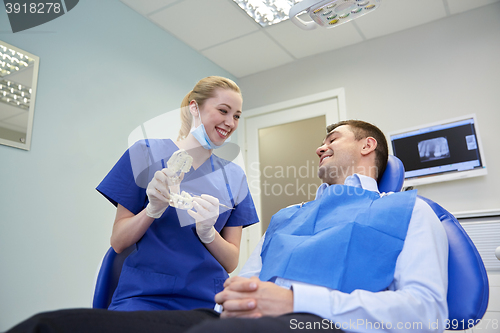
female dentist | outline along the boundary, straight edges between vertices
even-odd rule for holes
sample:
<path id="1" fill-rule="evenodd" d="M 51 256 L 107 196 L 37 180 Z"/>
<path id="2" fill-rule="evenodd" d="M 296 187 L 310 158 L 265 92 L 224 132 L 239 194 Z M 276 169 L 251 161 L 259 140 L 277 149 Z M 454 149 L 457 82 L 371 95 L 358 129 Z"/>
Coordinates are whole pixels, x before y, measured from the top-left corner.
<path id="1" fill-rule="evenodd" d="M 211 154 L 213 150 L 225 144 L 237 127 L 242 108 L 242 96 L 239 88 L 233 81 L 222 77 L 212 76 L 200 80 L 185 97 L 181 105 L 182 125 L 177 142 L 167 139 L 152 139 L 140 140 L 127 150 L 96 189 L 118 208 L 111 237 L 111 245 L 118 254 L 135 243 L 137 248 L 125 260 L 119 282 L 108 309 L 125 311 L 146 310 L 182 310 L 198 308 L 214 308 L 214 295 L 223 290 L 223 283 L 238 264 L 240 241 L 243 227 L 256 223 L 258 219 L 243 170 L 235 164 Z M 192 157 L 192 165 L 189 171 L 178 175 L 179 182 L 171 181 L 176 177 L 167 167 L 170 157 L 182 148 Z M 177 208 L 178 204 L 173 204 L 171 191 L 174 187 L 192 196 L 192 209 L 188 211 Z"/>

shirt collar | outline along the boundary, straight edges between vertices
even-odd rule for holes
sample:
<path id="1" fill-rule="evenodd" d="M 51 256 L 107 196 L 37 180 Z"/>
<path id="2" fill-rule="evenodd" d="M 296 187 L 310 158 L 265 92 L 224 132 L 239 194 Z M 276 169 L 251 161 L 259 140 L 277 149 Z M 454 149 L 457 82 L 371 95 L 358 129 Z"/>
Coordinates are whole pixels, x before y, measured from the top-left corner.
<path id="1" fill-rule="evenodd" d="M 377 181 L 373 178 L 364 175 L 358 174 L 354 174 L 347 177 L 343 185 L 361 188 L 366 190 L 373 191 L 379 193 Z M 316 195 L 316 199 L 319 199 L 327 188 L 331 186 L 326 183 L 322 183 L 318 188 Z"/>

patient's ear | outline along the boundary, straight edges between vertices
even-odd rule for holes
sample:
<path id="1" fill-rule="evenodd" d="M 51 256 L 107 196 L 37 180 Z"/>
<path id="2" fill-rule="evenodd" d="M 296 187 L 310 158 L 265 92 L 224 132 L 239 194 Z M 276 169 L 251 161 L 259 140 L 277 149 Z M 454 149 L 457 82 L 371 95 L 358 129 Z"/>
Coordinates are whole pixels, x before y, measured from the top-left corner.
<path id="1" fill-rule="evenodd" d="M 371 137 L 368 137 L 364 139 L 364 143 L 361 152 L 362 155 L 367 155 L 376 149 L 377 145 L 377 142 L 375 138 Z"/>

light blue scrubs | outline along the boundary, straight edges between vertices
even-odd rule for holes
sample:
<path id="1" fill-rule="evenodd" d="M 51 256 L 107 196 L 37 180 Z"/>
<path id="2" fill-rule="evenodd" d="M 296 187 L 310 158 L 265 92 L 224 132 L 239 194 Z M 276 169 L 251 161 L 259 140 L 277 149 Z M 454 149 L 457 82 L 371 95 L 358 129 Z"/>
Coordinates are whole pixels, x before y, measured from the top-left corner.
<path id="1" fill-rule="evenodd" d="M 214 308 L 214 295 L 222 290 L 224 281 L 228 278 L 227 272 L 205 247 L 197 235 L 194 224 L 182 227 L 180 221 L 184 225 L 195 221 L 183 210 L 168 207 L 162 216 L 154 221 L 136 245 L 138 249 L 125 260 L 120 278 L 109 309 L 126 311 L 145 310 L 184 310 L 198 308 Z M 145 189 L 156 171 L 163 168 L 170 157 L 179 148 L 170 140 L 166 139 L 140 140 L 128 149 L 96 189 L 115 205 L 120 204 L 136 215 L 146 207 L 148 200 Z M 218 198 L 220 203 L 234 208 L 233 210 L 221 208 L 215 227 L 219 233 L 225 226 L 246 226 L 256 223 L 258 219 L 243 170 L 235 164 L 213 155 L 196 170 L 192 168 L 184 177 L 180 189 L 194 195 L 208 194 Z"/>

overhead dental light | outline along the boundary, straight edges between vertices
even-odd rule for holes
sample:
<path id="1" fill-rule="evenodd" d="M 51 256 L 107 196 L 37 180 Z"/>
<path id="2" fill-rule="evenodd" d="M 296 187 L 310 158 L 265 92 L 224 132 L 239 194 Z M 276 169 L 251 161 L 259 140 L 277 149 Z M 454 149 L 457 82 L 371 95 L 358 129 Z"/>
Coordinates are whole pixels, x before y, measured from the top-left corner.
<path id="1" fill-rule="evenodd" d="M 348 22 L 366 14 L 372 12 L 380 6 L 381 0 L 304 0 L 292 6 L 289 12 L 289 17 L 292 22 L 304 30 L 312 30 L 319 26 L 327 28 L 332 28 Z M 312 21 L 305 21 L 298 16 L 303 14 L 307 14 L 311 17 Z"/>
<path id="2" fill-rule="evenodd" d="M 288 19 L 288 14 L 291 7 L 301 0 L 233 0 L 234 2 L 259 24 L 263 27 L 273 25 Z"/>

